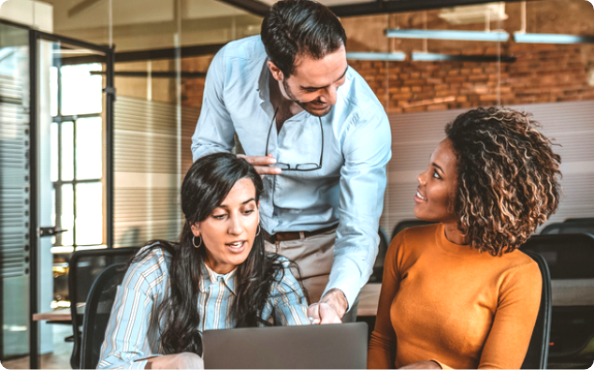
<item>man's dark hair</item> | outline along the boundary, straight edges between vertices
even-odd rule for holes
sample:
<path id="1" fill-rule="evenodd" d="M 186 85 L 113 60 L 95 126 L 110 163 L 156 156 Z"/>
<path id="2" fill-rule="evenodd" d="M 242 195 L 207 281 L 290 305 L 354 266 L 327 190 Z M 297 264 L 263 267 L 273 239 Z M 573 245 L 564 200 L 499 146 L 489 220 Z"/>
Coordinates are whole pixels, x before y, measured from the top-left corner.
<path id="1" fill-rule="evenodd" d="M 294 72 L 294 64 L 296 55 L 302 53 L 314 59 L 320 59 L 346 45 L 346 34 L 337 16 L 325 6 L 317 2 L 309 0 L 282 0 L 274 4 L 262 23 L 261 37 L 268 55 L 271 60 L 283 73 L 286 79 Z"/>

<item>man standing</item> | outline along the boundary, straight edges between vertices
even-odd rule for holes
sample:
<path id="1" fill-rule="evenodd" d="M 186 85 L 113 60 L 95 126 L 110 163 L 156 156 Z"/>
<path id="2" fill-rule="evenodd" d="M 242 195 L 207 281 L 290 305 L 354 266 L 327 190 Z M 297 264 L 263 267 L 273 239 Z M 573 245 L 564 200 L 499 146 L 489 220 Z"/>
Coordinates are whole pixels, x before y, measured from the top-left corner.
<path id="1" fill-rule="evenodd" d="M 391 155 L 391 134 L 388 120 L 383 108 L 370 88 L 358 73 L 348 66 L 346 58 L 346 34 L 337 17 L 325 6 L 309 0 L 284 0 L 276 3 L 263 21 L 261 35 L 230 42 L 218 52 L 210 65 L 205 84 L 203 106 L 193 139 L 192 149 L 194 159 L 217 151 L 230 151 L 234 146 L 234 134 L 238 136 L 245 153 L 244 157 L 263 177 L 265 192 L 260 204 L 261 223 L 265 232 L 266 248 L 285 256 L 298 264 L 302 282 L 308 293 L 310 306 L 307 313 L 316 321 L 327 322 L 336 316 L 345 321 L 355 321 L 358 295 L 371 274 L 379 243 L 378 229 L 386 183 L 386 165 Z"/>

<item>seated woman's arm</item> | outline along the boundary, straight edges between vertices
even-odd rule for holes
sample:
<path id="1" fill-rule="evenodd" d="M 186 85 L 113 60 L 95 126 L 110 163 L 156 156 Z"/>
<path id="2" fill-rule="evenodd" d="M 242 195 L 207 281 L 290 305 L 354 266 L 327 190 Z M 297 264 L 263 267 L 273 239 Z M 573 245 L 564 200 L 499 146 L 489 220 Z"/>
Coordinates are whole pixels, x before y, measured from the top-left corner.
<path id="1" fill-rule="evenodd" d="M 502 283 L 498 306 L 492 326 L 482 351 L 478 369 L 520 369 L 524 361 L 538 313 L 540 304 L 542 285 L 542 278 L 537 263 L 532 263 L 519 266 L 510 272 Z M 451 369 L 451 367 L 437 359 L 433 359 L 444 369 Z"/>
<path id="2" fill-rule="evenodd" d="M 398 291 L 400 282 L 400 277 L 398 271 L 398 255 L 404 236 L 404 232 L 400 232 L 391 243 L 386 254 L 382 282 L 375 327 L 372 333 L 369 345 L 367 367 L 370 369 L 387 369 L 395 367 L 396 345 L 396 336 L 391 322 L 390 315 L 391 306 L 395 296 Z"/>
<path id="3" fill-rule="evenodd" d="M 283 265 L 283 276 L 277 275 L 278 279 L 277 282 L 273 283 L 271 289 L 271 294 L 264 310 L 264 318 L 272 316 L 276 324 L 285 326 L 296 325 L 306 325 L 310 324 L 307 314 L 307 303 L 301 288 L 291 271 L 289 262 L 286 258 L 282 257 L 280 259 Z"/>
<path id="4" fill-rule="evenodd" d="M 152 250 L 141 260 L 132 264 L 126 273 L 121 286 L 119 286 L 111 313 L 101 350 L 100 359 L 98 365 L 98 369 L 119 368 L 144 369 L 146 364 L 146 358 L 160 355 L 152 352 L 151 332 L 158 333 L 157 322 L 152 316 L 158 304 L 162 299 L 162 291 L 159 286 L 159 281 L 164 281 L 164 272 L 167 268 L 160 268 L 165 262 L 162 251 Z"/>

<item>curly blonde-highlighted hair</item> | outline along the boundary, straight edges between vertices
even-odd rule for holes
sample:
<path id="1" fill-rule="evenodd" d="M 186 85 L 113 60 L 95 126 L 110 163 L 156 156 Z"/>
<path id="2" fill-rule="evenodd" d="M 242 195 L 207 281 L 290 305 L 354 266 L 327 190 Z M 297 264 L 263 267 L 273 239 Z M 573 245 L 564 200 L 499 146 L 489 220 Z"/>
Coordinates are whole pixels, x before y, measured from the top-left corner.
<path id="1" fill-rule="evenodd" d="M 481 251 L 486 251 L 495 256 L 515 250 L 526 241 L 538 226 L 543 224 L 558 207 L 561 190 L 559 179 L 561 175 L 559 168 L 561 157 L 553 152 L 551 141 L 536 129 L 541 125 L 528 113 L 523 113 L 511 109 L 490 107 L 474 109 L 460 115 L 446 126 L 445 132 L 452 144 L 457 157 L 458 178 L 457 191 L 454 202 L 454 211 L 459 217 L 459 228 L 465 235 L 470 244 Z"/>

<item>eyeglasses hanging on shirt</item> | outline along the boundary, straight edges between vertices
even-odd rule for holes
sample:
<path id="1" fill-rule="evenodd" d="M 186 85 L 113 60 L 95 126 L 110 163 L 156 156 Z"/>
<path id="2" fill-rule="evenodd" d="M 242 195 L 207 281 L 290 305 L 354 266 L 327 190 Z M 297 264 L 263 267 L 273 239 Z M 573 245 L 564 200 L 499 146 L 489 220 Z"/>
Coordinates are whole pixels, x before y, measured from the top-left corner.
<path id="1" fill-rule="evenodd" d="M 323 154 L 324 148 L 324 138 L 322 122 L 320 117 L 318 117 L 320 125 L 321 133 L 321 148 L 319 164 L 313 163 L 289 164 L 287 163 L 277 162 L 275 166 L 280 168 L 284 171 L 312 171 L 316 170 L 321 169 L 322 165 Z M 265 156 L 269 153 L 268 149 L 270 136 L 278 110 L 276 107 L 270 126 L 266 142 L 266 147 Z"/>

